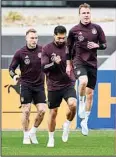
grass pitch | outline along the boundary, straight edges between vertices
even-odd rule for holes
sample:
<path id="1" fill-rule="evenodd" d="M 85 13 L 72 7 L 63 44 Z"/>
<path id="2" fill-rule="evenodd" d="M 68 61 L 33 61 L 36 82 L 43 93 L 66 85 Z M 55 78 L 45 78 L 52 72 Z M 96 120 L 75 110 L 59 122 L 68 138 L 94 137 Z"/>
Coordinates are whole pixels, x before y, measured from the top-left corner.
<path id="1" fill-rule="evenodd" d="M 62 131 L 56 131 L 55 134 L 55 147 L 53 148 L 48 148 L 46 147 L 48 138 L 48 132 L 46 131 L 39 131 L 37 132 L 37 136 L 39 143 L 38 145 L 32 145 L 34 144 L 28 145 L 23 145 L 22 142 L 23 136 L 23 132 L 19 131 L 3 131 L 2 134 L 2 156 L 17 156 L 25 155 L 43 156 L 53 156 L 57 155 L 64 156 L 76 156 L 80 155 L 85 156 L 85 155 L 96 156 L 115 156 L 116 154 L 116 136 L 115 131 L 108 131 L 99 130 L 95 131 L 90 131 L 88 136 L 83 136 L 80 131 L 71 131 L 69 137 L 69 139 L 67 143 L 63 143 L 61 138 L 62 134 Z"/>

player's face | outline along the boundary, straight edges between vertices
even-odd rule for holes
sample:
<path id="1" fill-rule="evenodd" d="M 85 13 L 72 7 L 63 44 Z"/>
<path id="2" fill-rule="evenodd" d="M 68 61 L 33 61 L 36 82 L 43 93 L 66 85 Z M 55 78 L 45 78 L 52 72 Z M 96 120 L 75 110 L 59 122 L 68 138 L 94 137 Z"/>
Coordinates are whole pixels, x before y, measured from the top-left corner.
<path id="1" fill-rule="evenodd" d="M 91 10 L 89 8 L 85 8 L 83 6 L 80 10 L 80 19 L 82 24 L 87 24 L 91 22 Z"/>
<path id="2" fill-rule="evenodd" d="M 64 46 L 64 45 L 66 41 L 66 33 L 61 34 L 59 33 L 56 35 L 54 35 L 55 43 L 60 47 Z"/>
<path id="3" fill-rule="evenodd" d="M 37 44 L 38 40 L 38 36 L 37 33 L 29 32 L 26 37 L 26 41 L 28 46 L 30 47 L 28 48 L 35 48 Z"/>

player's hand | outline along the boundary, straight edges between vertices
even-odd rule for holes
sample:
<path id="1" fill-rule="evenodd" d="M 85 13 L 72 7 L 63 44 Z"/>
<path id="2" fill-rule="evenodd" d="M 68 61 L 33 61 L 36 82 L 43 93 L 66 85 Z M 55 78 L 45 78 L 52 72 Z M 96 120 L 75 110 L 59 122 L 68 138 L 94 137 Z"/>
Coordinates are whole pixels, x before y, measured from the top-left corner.
<path id="1" fill-rule="evenodd" d="M 61 60 L 60 56 L 58 55 L 54 57 L 54 61 L 56 64 L 60 64 Z"/>
<path id="2" fill-rule="evenodd" d="M 70 77 L 71 73 L 72 67 L 71 65 L 67 65 L 66 68 L 66 72 L 69 77 Z"/>
<path id="3" fill-rule="evenodd" d="M 20 75 L 16 75 L 13 77 L 14 83 L 15 84 L 17 84 L 20 77 L 18 76 Z"/>
<path id="4" fill-rule="evenodd" d="M 93 42 L 89 42 L 88 40 L 87 47 L 87 48 L 91 49 L 95 48 L 99 48 L 99 44 Z"/>

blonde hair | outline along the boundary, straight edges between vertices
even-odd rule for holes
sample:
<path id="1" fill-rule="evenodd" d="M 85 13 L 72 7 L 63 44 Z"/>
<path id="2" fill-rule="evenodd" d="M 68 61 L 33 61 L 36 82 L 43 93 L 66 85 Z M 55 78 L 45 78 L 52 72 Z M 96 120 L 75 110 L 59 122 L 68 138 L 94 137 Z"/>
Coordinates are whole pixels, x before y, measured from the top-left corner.
<path id="1" fill-rule="evenodd" d="M 27 36 L 30 32 L 37 33 L 37 31 L 36 30 L 32 28 L 33 29 L 29 29 L 26 33 Z"/>
<path id="2" fill-rule="evenodd" d="M 79 15 L 80 13 L 81 8 L 87 8 L 91 9 L 90 5 L 86 3 L 82 4 L 79 6 Z"/>

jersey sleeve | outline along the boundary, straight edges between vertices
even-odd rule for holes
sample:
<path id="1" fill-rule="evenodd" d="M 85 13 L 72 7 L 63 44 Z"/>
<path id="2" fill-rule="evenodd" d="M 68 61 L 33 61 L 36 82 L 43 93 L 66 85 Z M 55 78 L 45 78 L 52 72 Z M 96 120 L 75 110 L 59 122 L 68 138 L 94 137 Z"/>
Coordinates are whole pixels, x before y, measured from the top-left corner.
<path id="1" fill-rule="evenodd" d="M 51 71 L 49 70 L 53 70 L 54 69 L 56 64 L 50 60 L 49 53 L 48 49 L 45 47 L 43 47 L 42 52 L 41 63 L 42 69 L 45 73 Z"/>
<path id="2" fill-rule="evenodd" d="M 98 36 L 99 46 L 99 49 L 103 50 L 101 49 L 106 49 L 107 47 L 106 37 L 104 32 L 102 28 L 99 26 L 98 30 L 99 30 L 98 34 L 99 32 Z"/>
<path id="3" fill-rule="evenodd" d="M 16 75 L 17 75 L 15 72 L 16 69 L 20 63 L 20 55 L 19 51 L 17 52 L 16 52 L 13 58 L 9 67 L 9 73 L 12 78 Z"/>
<path id="4" fill-rule="evenodd" d="M 67 60 L 71 60 L 71 54 L 73 50 L 74 40 L 73 32 L 74 31 L 70 30 L 68 35 L 67 42 L 67 49 L 68 47 L 67 56 Z"/>

